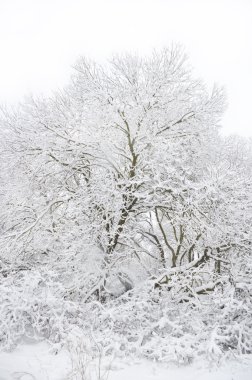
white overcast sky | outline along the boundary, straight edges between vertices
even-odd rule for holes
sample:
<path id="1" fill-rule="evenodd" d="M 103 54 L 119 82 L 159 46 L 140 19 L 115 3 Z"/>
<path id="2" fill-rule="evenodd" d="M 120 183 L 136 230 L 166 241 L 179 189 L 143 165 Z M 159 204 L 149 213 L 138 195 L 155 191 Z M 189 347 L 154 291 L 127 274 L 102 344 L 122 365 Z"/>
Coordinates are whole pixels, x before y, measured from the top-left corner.
<path id="1" fill-rule="evenodd" d="M 224 132 L 252 136 L 252 74 L 252 0 L 0 0 L 0 102 L 7 104 L 18 103 L 27 93 L 46 94 L 65 85 L 72 72 L 71 67 L 78 56 L 83 55 L 102 61 L 114 53 L 123 51 L 138 52 L 142 54 L 148 53 L 154 48 L 158 49 L 176 42 L 183 44 L 195 71 L 195 75 L 201 77 L 210 86 L 215 82 L 225 86 L 227 90 L 229 106 L 222 123 Z"/>

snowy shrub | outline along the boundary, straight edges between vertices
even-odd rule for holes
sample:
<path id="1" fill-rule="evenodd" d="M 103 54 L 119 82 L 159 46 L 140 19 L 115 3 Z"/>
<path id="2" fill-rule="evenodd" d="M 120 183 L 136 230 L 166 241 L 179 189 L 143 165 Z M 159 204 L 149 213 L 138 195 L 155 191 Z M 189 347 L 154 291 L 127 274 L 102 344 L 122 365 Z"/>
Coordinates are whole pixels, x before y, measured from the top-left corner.
<path id="1" fill-rule="evenodd" d="M 246 276 L 236 268 L 231 282 L 229 276 L 216 277 L 214 289 L 209 289 L 209 283 L 205 284 L 205 293 L 202 286 L 197 285 L 208 267 L 190 268 L 182 272 L 170 270 L 170 281 L 159 286 L 156 279 L 142 281 L 132 289 L 103 303 L 95 300 L 82 302 L 77 288 L 71 288 L 71 296 L 65 282 L 65 278 L 46 268 L 39 270 L 17 270 L 2 277 L 0 287 L 0 333 L 1 348 L 10 349 L 23 339 L 48 339 L 57 351 L 61 346 L 75 347 L 78 340 L 82 346 L 89 338 L 88 355 L 97 356 L 97 347 L 101 347 L 104 355 L 114 354 L 120 356 L 135 355 L 157 360 L 188 363 L 198 357 L 204 357 L 210 360 L 219 360 L 231 354 L 239 355 L 252 352 L 252 342 L 251 259 L 247 257 Z M 77 331 L 81 335 L 75 338 L 73 333 Z"/>
<path id="2" fill-rule="evenodd" d="M 180 283 L 177 277 L 177 283 L 171 291 L 165 289 L 155 288 L 155 283 L 151 281 L 141 285 L 117 299 L 104 306 L 90 305 L 93 314 L 98 316 L 93 323 L 93 329 L 99 331 L 97 335 L 108 353 L 115 352 L 120 355 L 138 355 L 157 360 L 188 363 L 197 357 L 204 357 L 210 360 L 219 360 L 231 354 L 252 353 L 252 328 L 251 277 L 249 285 L 243 286 L 243 290 L 241 295 L 239 288 L 241 284 L 234 285 L 224 278 L 221 285 L 210 291 L 198 295 L 192 288 L 185 290 L 186 286 L 185 276 L 180 275 L 184 280 Z"/>
<path id="3" fill-rule="evenodd" d="M 1 277 L 0 286 L 0 347 L 7 349 L 11 349 L 22 339 L 48 339 L 54 343 L 63 343 L 72 327 L 77 321 L 79 315 L 78 304 L 67 301 L 64 298 L 65 289 L 60 283 L 57 275 L 51 271 L 45 269 L 41 271 L 37 270 L 19 270 L 8 273 L 5 277 Z"/>

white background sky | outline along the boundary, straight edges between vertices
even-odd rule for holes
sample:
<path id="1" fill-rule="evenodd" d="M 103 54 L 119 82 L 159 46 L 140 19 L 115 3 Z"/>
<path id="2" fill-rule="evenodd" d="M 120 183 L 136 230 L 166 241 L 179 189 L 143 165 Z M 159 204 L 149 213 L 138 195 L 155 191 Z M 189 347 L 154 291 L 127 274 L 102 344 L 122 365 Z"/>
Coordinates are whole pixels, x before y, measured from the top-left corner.
<path id="1" fill-rule="evenodd" d="M 12 104 L 21 101 L 25 94 L 33 93 L 37 94 L 42 93 L 46 94 L 66 84 L 72 71 L 71 67 L 78 56 L 83 55 L 102 61 L 114 53 L 124 51 L 138 52 L 142 54 L 148 53 L 154 48 L 161 48 L 175 42 L 182 43 L 195 70 L 195 75 L 204 79 L 210 87 L 215 81 L 227 88 L 229 107 L 223 119 L 224 132 L 252 136 L 252 74 L 252 0 L 0 0 L 0 103 Z"/>

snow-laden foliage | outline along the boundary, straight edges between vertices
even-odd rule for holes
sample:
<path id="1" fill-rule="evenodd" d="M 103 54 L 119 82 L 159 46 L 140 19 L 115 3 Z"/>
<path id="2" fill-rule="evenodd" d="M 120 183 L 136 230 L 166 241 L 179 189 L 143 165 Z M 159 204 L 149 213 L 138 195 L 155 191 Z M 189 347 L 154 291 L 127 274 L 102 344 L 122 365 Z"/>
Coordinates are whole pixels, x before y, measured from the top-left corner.
<path id="1" fill-rule="evenodd" d="M 222 89 L 214 87 L 210 95 L 201 81 L 194 79 L 181 49 L 174 47 L 145 58 L 128 55 L 114 58 L 104 67 L 84 59 L 78 61 L 70 83 L 64 90 L 46 99 L 27 98 L 16 110 L 1 109 L 1 163 L 0 184 L 1 214 L 0 231 L 1 345 L 9 348 L 23 337 L 32 335 L 64 343 L 74 326 L 93 332 L 109 352 L 112 342 L 118 342 L 118 352 L 134 352 L 158 359 L 190 360 L 196 355 L 225 355 L 230 351 L 240 354 L 251 351 L 251 307 L 250 300 L 251 285 L 252 164 L 251 143 L 238 138 L 224 138 L 219 135 L 219 124 L 225 105 L 225 97 Z"/>
<path id="2" fill-rule="evenodd" d="M 65 289 L 59 281 L 55 273 L 35 270 L 30 271 L 25 268 L 19 268 L 8 273 L 5 272 L 5 278 L 1 281 L 0 288 L 0 313 L 1 317 L 0 322 L 0 345 L 6 349 L 12 349 L 24 338 L 34 341 L 38 339 L 47 338 L 54 344 L 58 343 L 62 344 L 77 322 L 76 320 L 80 313 L 77 303 L 73 303 L 65 300 Z"/>
<path id="3" fill-rule="evenodd" d="M 11 276 L 6 276 L 1 285 L 1 346 L 7 349 L 13 348 L 21 339 L 40 339 L 47 338 L 52 344 L 55 352 L 63 345 L 76 345 L 76 337 L 84 343 L 89 342 L 89 354 L 96 356 L 98 346 L 104 354 L 115 354 L 121 356 L 144 356 L 155 360 L 187 363 L 198 357 L 203 357 L 214 361 L 236 354 L 251 353 L 252 347 L 252 261 L 250 257 L 248 267 L 241 266 L 239 272 L 232 273 L 232 278 L 228 276 L 214 279 L 218 285 L 212 290 L 210 282 L 203 296 L 198 289 L 192 284 L 205 274 L 203 266 L 197 271 L 191 267 L 180 273 L 173 272 L 169 285 L 157 287 L 155 280 L 149 280 L 105 304 L 95 301 L 85 303 L 69 300 L 72 296 L 56 274 L 49 271 L 29 271 L 26 267 L 13 272 Z"/>

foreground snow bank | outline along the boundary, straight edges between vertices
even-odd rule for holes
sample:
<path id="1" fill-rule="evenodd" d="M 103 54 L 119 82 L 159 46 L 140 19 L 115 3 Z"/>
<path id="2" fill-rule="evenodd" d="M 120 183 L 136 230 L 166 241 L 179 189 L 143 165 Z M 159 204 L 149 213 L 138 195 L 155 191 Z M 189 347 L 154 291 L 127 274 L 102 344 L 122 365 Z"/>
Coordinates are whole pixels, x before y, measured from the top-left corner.
<path id="1" fill-rule="evenodd" d="M 42 342 L 35 344 L 31 344 L 19 345 L 13 352 L 0 352 L 0 380 L 62 380 L 66 378 L 66 375 L 70 366 L 69 358 L 66 352 L 61 351 L 59 355 L 52 354 L 50 352 L 48 344 L 44 342 Z"/>
<path id="2" fill-rule="evenodd" d="M 167 366 L 163 363 L 155 363 L 145 360 L 139 360 L 129 363 L 130 362 L 115 359 L 112 361 L 102 359 L 100 379 L 117 380 L 141 379 L 146 380 L 218 380 L 250 380 L 252 377 L 252 356 L 244 356 L 243 360 L 235 361 L 229 361 L 218 367 L 210 367 L 200 362 L 196 362 L 190 365 L 177 367 L 172 365 Z M 0 380 L 77 380 L 81 379 L 90 380 L 99 380 L 98 369 L 93 363 L 87 363 L 88 370 L 85 377 L 70 376 L 72 368 L 72 360 L 67 351 L 61 350 L 57 355 L 50 353 L 49 346 L 44 342 L 31 345 L 21 345 L 12 352 L 0 352 Z"/>

